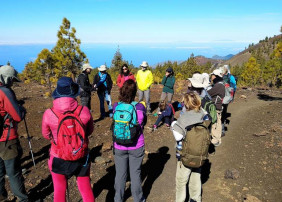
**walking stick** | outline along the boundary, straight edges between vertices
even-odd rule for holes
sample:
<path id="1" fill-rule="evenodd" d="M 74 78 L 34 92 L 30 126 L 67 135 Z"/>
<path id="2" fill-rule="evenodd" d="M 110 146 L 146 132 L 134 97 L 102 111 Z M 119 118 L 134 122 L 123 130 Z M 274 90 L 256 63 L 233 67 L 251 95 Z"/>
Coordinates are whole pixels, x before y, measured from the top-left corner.
<path id="1" fill-rule="evenodd" d="M 29 134 L 27 125 L 25 117 L 24 116 L 24 121 L 27 134 L 27 137 L 29 144 L 30 151 L 32 159 L 34 166 L 35 168 L 35 162 L 32 149 L 31 144 L 31 140 L 30 142 L 31 138 Z"/>

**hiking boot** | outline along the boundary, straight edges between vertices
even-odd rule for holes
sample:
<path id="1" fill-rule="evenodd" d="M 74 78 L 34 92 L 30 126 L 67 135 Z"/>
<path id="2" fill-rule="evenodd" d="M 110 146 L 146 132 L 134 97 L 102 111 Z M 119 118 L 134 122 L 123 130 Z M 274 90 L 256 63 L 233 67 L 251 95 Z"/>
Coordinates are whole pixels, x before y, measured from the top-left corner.
<path id="1" fill-rule="evenodd" d="M 152 132 L 156 131 L 157 130 L 157 126 L 155 125 L 153 125 L 152 128 Z"/>

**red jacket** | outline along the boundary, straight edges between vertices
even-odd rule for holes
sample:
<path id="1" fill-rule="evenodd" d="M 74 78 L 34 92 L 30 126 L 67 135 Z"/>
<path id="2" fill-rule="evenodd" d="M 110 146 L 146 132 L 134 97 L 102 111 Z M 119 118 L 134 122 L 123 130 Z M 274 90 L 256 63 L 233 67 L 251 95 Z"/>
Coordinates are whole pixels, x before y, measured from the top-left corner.
<path id="1" fill-rule="evenodd" d="M 44 138 L 49 139 L 51 135 L 53 137 L 55 142 L 57 142 L 57 137 L 58 119 L 53 112 L 49 109 L 48 109 L 44 112 L 42 122 L 42 134 Z M 60 97 L 62 98 L 58 98 L 53 101 L 53 109 L 60 113 L 63 113 L 67 111 L 73 111 L 77 108 L 78 104 L 77 100 L 73 98 L 67 97 Z M 90 135 L 93 131 L 94 126 L 93 123 L 93 119 L 89 110 L 87 107 L 83 107 L 83 108 L 80 114 L 80 117 L 85 127 L 85 129 L 86 135 Z M 56 150 L 56 145 L 52 144 L 51 145 L 51 149 L 50 154 L 56 157 L 58 157 Z"/>
<path id="2" fill-rule="evenodd" d="M 135 81 L 135 78 L 133 74 L 131 73 L 130 72 L 128 76 L 126 76 L 119 74 L 117 80 L 117 84 L 119 87 L 120 89 L 122 87 L 125 81 L 131 79 Z"/>
<path id="3" fill-rule="evenodd" d="M 7 127 L 4 127 L 2 137 L 1 135 L 0 142 L 2 142 L 6 141 L 9 129 L 10 124 L 12 123 L 12 127 L 10 129 L 10 134 L 8 140 L 12 140 L 18 138 L 17 128 L 18 122 L 22 121 L 23 117 L 24 119 L 25 112 L 24 108 L 18 104 L 15 94 L 13 90 L 4 86 L 0 86 L 0 115 L 4 117 L 7 113 L 9 114 L 11 118 L 6 120 L 4 124 Z"/>

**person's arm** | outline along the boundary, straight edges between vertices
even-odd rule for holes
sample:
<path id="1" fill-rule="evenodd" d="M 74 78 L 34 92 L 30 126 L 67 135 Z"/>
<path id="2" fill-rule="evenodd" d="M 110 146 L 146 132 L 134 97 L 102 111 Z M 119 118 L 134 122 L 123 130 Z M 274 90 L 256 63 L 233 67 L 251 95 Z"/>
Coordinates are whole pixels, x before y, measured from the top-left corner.
<path id="1" fill-rule="evenodd" d="M 165 86 L 165 85 L 167 78 L 165 75 L 162 80 L 161 84 Z"/>
<path id="2" fill-rule="evenodd" d="M 107 75 L 108 74 L 103 74 L 101 78 L 100 77 L 100 81 L 96 84 L 96 87 L 98 87 L 106 81 Z"/>
<path id="3" fill-rule="evenodd" d="M 108 83 L 108 88 L 109 94 L 111 91 L 113 83 L 110 75 L 108 74 L 107 73 Z"/>
<path id="4" fill-rule="evenodd" d="M 42 122 L 42 134 L 44 138 L 50 140 L 52 133 L 50 127 L 48 123 L 48 121 L 50 118 L 50 113 L 48 111 L 51 109 L 47 109 L 44 113 L 43 115 Z"/>
<path id="5" fill-rule="evenodd" d="M 15 122 L 19 122 L 22 121 L 25 115 L 25 111 L 26 112 L 23 106 L 19 105 L 16 97 L 14 93 L 11 89 L 6 88 L 2 87 L 0 91 L 1 97 L 3 98 L 2 102 L 4 111 L 8 113 Z"/>
<path id="6" fill-rule="evenodd" d="M 90 91 L 92 90 L 92 87 L 88 86 L 86 83 L 86 76 L 81 74 L 80 74 L 78 78 L 77 82 L 80 87 L 81 88 L 85 91 L 89 92 Z"/>
<path id="7" fill-rule="evenodd" d="M 120 73 L 117 78 L 117 84 L 120 89 L 122 87 L 121 83 L 121 79 L 122 77 Z"/>
<path id="8" fill-rule="evenodd" d="M 147 88 L 151 88 L 150 87 L 153 83 L 154 82 L 152 72 L 149 70 L 150 71 L 148 75 L 148 81 Z"/>
<path id="9" fill-rule="evenodd" d="M 147 119 L 146 114 L 146 110 L 143 104 L 139 103 L 137 105 L 136 103 L 137 116 L 138 122 L 142 128 L 143 126 L 144 128 L 144 126 L 146 123 Z"/>
<path id="10" fill-rule="evenodd" d="M 91 135 L 94 129 L 93 117 L 92 116 L 88 108 L 87 107 L 83 107 L 82 111 L 81 112 L 81 116 L 82 114 L 85 118 L 85 120 L 88 120 L 85 125 L 86 127 L 86 134 L 87 136 Z"/>
<path id="11" fill-rule="evenodd" d="M 136 80 L 133 74 L 130 76 L 130 80 L 131 78 L 135 83 L 136 81 Z"/>
<path id="12" fill-rule="evenodd" d="M 234 76 L 232 75 L 230 75 L 230 86 L 234 88 L 234 91 L 236 91 L 236 86 L 237 88 L 236 84 L 236 81 Z"/>

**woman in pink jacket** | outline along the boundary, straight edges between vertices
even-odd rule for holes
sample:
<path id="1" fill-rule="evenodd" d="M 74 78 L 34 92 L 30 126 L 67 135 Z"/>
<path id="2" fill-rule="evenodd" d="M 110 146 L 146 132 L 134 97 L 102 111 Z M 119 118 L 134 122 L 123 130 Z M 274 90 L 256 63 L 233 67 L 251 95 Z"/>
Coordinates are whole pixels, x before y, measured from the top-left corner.
<path id="1" fill-rule="evenodd" d="M 66 198 L 67 180 L 74 175 L 76 176 L 78 188 L 84 202 L 94 202 L 95 200 L 91 186 L 90 175 L 90 163 L 88 149 L 88 137 L 93 131 L 93 119 L 88 108 L 79 106 L 76 98 L 79 94 L 79 88 L 78 84 L 74 83 L 70 77 L 61 77 L 57 83 L 57 87 L 51 95 L 54 99 L 52 108 L 45 111 L 42 122 L 42 131 L 43 137 L 51 141 L 50 157 L 48 161 L 49 169 L 51 173 L 54 187 L 54 202 L 65 202 Z M 58 137 L 57 133 L 59 116 L 67 112 L 72 112 L 77 114 L 82 122 L 82 126 L 85 132 L 85 141 L 83 141 L 86 145 L 85 151 L 80 159 L 73 161 L 68 161 L 61 158 L 58 143 Z M 77 109 L 80 109 L 80 113 L 77 113 Z"/>
<path id="2" fill-rule="evenodd" d="M 135 77 L 134 76 L 130 71 L 127 64 L 123 64 L 123 65 L 120 71 L 120 74 L 118 75 L 117 82 L 118 87 L 121 88 L 123 86 L 124 82 L 130 79 L 134 81 L 135 81 Z"/>

